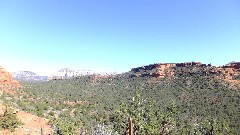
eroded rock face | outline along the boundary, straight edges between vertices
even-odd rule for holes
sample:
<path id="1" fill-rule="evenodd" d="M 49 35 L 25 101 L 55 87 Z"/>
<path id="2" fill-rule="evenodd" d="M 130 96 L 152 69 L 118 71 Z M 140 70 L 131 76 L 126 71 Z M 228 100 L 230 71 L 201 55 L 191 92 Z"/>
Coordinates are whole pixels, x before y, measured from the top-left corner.
<path id="1" fill-rule="evenodd" d="M 11 74 L 5 70 L 4 69 L 4 68 L 0 66 L 0 88 L 3 87 L 12 87 L 16 88 L 20 87 L 20 85 L 18 81 L 14 80 Z"/>
<path id="2" fill-rule="evenodd" d="M 172 68 L 178 67 L 182 67 L 197 66 L 205 67 L 208 65 L 204 64 L 203 64 L 199 62 L 187 62 L 183 63 L 163 63 L 153 64 L 145 66 L 134 68 L 131 69 L 131 71 L 136 73 L 139 72 L 144 72 L 144 74 L 141 74 L 141 73 L 136 76 L 150 76 L 158 78 L 162 78 L 168 76 L 174 76 L 175 72 L 176 71 Z"/>
<path id="3" fill-rule="evenodd" d="M 235 78 L 239 78 L 240 76 L 240 62 L 233 62 L 235 63 L 231 63 L 224 65 L 226 66 L 221 66 L 217 69 L 223 74 L 224 74 L 224 79 L 233 80 L 235 80 Z"/>
<path id="4" fill-rule="evenodd" d="M 165 63 L 153 64 L 145 66 L 134 68 L 133 67 L 131 71 L 135 73 L 137 77 L 151 76 L 152 77 L 159 78 L 168 77 L 172 77 L 176 74 L 176 70 L 177 68 L 181 68 L 183 69 L 187 67 L 196 67 L 191 69 L 195 70 L 197 67 L 200 71 L 201 70 L 206 72 L 206 74 L 210 74 L 216 77 L 216 78 L 230 80 L 236 80 L 240 81 L 240 62 L 236 62 L 227 64 L 223 66 L 216 67 L 211 65 L 212 64 L 203 64 L 199 62 L 187 62 L 183 63 Z M 191 71 L 184 71 L 180 73 L 178 70 L 178 74 L 191 74 Z"/>

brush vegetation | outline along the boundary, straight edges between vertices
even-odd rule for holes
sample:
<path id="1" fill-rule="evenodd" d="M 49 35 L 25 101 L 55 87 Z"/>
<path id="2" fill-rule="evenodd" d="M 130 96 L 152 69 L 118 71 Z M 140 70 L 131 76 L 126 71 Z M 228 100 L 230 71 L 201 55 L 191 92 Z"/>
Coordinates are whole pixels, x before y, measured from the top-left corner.
<path id="1" fill-rule="evenodd" d="M 109 77 L 101 78 L 97 78 L 93 76 L 74 77 L 70 79 L 58 80 L 53 80 L 46 82 L 24 83 L 25 88 L 18 91 L 19 96 L 12 99 L 13 104 L 24 110 L 50 119 L 56 134 L 124 134 L 127 130 L 129 116 L 135 120 L 134 132 L 137 134 L 197 134 L 205 135 L 216 134 L 236 134 L 240 133 L 240 94 L 239 87 L 228 83 L 214 77 L 210 74 L 206 74 L 207 69 L 203 69 L 194 67 L 185 67 L 175 69 L 176 73 L 174 77 L 155 78 L 147 76 L 137 78 L 135 72 L 129 72 Z M 143 73 L 147 71 L 139 71 Z"/>

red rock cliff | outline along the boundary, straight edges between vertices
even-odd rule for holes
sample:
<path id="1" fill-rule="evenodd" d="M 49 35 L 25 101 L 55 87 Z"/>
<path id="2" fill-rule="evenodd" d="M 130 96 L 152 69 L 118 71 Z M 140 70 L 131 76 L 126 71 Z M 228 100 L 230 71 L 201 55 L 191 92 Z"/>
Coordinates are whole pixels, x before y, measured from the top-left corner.
<path id="1" fill-rule="evenodd" d="M 176 68 L 181 67 L 196 67 L 202 70 L 206 70 L 206 74 L 207 72 L 215 76 L 216 78 L 230 80 L 235 80 L 235 78 L 239 78 L 240 74 L 240 62 L 235 62 L 227 64 L 223 66 L 217 67 L 213 66 L 210 64 L 203 64 L 199 62 L 186 62 L 182 63 L 163 63 L 153 64 L 145 66 L 134 68 L 133 67 L 131 71 L 137 74 L 137 76 L 150 76 L 158 78 L 165 77 L 170 77 L 175 75 L 175 72 Z M 182 72 L 182 74 L 186 74 L 188 72 Z"/>
<path id="2" fill-rule="evenodd" d="M 21 86 L 20 85 L 19 82 L 13 79 L 11 74 L 5 70 L 0 65 L 0 88 L 3 86 L 8 86 L 17 88 Z"/>

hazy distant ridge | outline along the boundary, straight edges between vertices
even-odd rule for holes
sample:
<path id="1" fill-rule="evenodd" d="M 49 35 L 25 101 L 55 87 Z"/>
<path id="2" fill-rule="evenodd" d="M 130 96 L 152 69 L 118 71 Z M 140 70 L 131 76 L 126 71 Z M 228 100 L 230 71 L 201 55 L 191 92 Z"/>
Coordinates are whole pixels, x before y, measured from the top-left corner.
<path id="1" fill-rule="evenodd" d="M 19 71 L 17 72 L 12 72 L 13 77 L 17 80 L 20 81 L 47 81 L 48 76 L 43 76 L 39 75 L 34 72 L 30 71 Z"/>

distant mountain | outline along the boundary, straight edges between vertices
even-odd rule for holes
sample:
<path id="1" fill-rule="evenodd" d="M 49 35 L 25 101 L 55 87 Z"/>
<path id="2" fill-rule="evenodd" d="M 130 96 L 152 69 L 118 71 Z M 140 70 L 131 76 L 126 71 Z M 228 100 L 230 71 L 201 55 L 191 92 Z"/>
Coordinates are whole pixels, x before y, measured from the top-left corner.
<path id="1" fill-rule="evenodd" d="M 30 71 L 20 71 L 16 72 L 12 72 L 13 78 L 14 78 L 19 81 L 46 81 L 48 80 L 48 76 L 42 76 L 38 75 L 34 72 Z"/>

